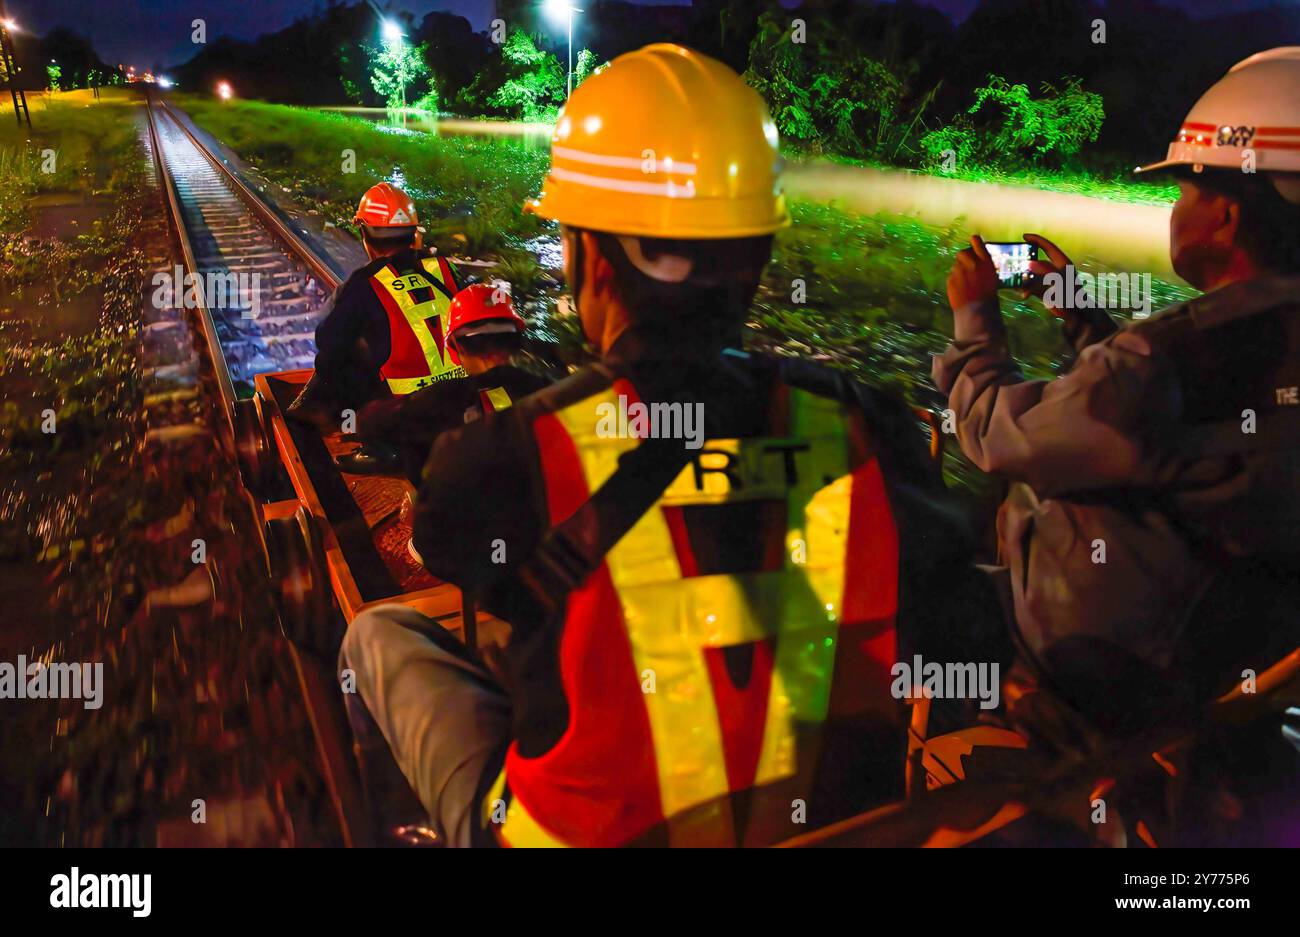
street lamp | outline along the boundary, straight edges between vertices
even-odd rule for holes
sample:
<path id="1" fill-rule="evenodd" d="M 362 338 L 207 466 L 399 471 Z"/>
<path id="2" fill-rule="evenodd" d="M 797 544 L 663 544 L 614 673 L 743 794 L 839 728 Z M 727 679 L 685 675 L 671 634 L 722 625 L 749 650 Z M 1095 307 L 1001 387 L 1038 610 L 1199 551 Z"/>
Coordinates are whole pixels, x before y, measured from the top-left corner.
<path id="1" fill-rule="evenodd" d="M 405 81 L 405 58 L 402 51 L 403 34 L 398 24 L 394 21 L 385 19 L 382 25 L 382 31 L 385 42 L 396 46 L 397 52 L 397 61 L 398 79 L 401 91 L 402 111 L 404 115 L 406 108 Z"/>
<path id="2" fill-rule="evenodd" d="M 229 100 L 233 95 L 233 90 L 231 86 L 228 82 L 223 81 L 218 84 L 217 89 L 219 97 L 223 100 Z"/>
<path id="3" fill-rule="evenodd" d="M 571 95 L 572 87 L 572 74 L 573 66 L 572 55 L 573 15 L 584 11 L 576 8 L 567 0 L 545 0 L 545 8 L 548 14 L 554 18 L 565 17 L 567 21 L 568 45 L 568 66 L 566 74 L 566 100 Z"/>

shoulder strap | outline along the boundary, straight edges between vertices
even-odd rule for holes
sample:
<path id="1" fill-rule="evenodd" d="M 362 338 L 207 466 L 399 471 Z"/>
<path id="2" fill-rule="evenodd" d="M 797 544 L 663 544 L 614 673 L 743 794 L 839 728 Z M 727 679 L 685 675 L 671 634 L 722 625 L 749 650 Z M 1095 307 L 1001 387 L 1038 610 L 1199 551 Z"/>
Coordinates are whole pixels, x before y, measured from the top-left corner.
<path id="1" fill-rule="evenodd" d="M 569 518 L 548 531 L 534 552 L 520 567 L 517 574 L 520 581 L 548 614 L 557 611 L 567 599 L 599 566 L 608 552 L 658 500 L 666 489 L 689 463 L 693 455 L 679 439 L 648 439 L 621 456 L 614 472 Z"/>
<path id="2" fill-rule="evenodd" d="M 430 281 L 436 290 L 440 292 L 449 299 L 453 298 L 456 290 L 455 281 L 448 270 L 449 266 L 445 260 L 439 256 L 432 256 L 421 259 L 421 268 L 430 275 Z"/>
<path id="3" fill-rule="evenodd" d="M 569 594 L 581 586 L 599 567 L 608 551 L 652 508 L 675 479 L 691 462 L 695 455 L 678 439 L 650 438 L 622 455 L 614 472 L 568 519 L 550 529 L 532 555 L 519 567 L 517 578 L 548 615 L 562 607 Z M 774 374 L 773 393 L 781 391 L 788 386 Z M 561 382 L 534 395 L 533 400 L 555 392 Z M 689 404 L 682 393 L 669 398 L 667 402 Z M 709 429 L 706 415 L 705 439 L 717 438 L 718 433 Z M 599 374 L 614 376 L 604 364 L 595 366 Z"/>

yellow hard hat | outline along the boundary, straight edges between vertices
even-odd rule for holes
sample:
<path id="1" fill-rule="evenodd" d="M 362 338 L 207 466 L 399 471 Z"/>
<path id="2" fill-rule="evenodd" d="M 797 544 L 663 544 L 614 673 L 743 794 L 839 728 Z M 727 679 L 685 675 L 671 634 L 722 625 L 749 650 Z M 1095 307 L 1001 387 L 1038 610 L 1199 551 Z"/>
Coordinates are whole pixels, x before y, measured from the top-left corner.
<path id="1" fill-rule="evenodd" d="M 552 164 L 538 199 L 528 202 L 524 209 L 574 227 L 632 236 L 696 239 L 744 237 L 771 233 L 790 223 L 779 181 L 778 132 L 761 97 L 725 64 L 684 47 L 663 42 L 621 56 L 583 81 L 559 114 L 552 138 Z"/>

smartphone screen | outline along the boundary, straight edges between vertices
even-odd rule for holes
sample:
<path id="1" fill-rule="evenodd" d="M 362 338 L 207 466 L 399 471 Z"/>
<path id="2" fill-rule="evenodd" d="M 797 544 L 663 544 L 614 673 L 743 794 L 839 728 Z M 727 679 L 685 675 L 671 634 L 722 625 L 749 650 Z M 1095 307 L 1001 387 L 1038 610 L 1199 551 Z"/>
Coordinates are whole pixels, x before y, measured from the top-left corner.
<path id="1" fill-rule="evenodd" d="M 1030 261 L 1038 258 L 1038 246 L 1028 242 L 985 242 L 997 272 L 1000 287 L 1013 288 L 1022 286 L 1025 280 L 1031 276 L 1028 265 Z"/>

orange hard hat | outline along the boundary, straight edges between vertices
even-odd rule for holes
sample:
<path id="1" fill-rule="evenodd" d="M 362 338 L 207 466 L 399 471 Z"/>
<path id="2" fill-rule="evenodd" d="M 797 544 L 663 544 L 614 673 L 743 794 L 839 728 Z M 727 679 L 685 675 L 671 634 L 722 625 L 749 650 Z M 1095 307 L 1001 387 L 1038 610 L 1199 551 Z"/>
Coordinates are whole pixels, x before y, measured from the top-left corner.
<path id="1" fill-rule="evenodd" d="M 361 198 L 353 221 L 369 229 L 380 229 L 382 233 L 391 236 L 396 233 L 393 229 L 415 228 L 419 222 L 414 203 L 410 197 L 400 189 L 387 182 L 382 182 L 371 187 Z"/>
<path id="2" fill-rule="evenodd" d="M 451 302 L 448 313 L 446 346 L 454 363 L 461 364 L 455 339 L 480 335 L 502 333 L 522 333 L 526 327 L 525 321 L 515 312 L 509 293 L 501 287 L 485 283 L 477 283 L 469 286 L 456 293 Z"/>

